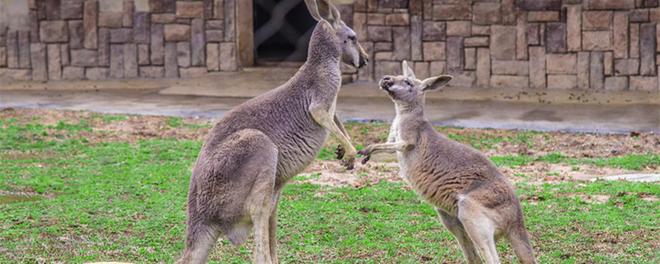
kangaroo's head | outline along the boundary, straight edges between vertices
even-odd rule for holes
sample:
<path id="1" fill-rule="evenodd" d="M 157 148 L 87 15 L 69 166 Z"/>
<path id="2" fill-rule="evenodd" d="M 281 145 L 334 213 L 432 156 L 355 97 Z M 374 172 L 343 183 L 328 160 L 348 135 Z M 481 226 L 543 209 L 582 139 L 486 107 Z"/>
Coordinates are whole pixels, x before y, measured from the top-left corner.
<path id="1" fill-rule="evenodd" d="M 403 75 L 395 76 L 387 75 L 382 78 L 379 84 L 380 88 L 381 89 L 387 92 L 398 108 L 411 110 L 423 107 L 424 103 L 425 93 L 428 91 L 437 90 L 444 86 L 452 80 L 452 77 L 448 75 L 441 75 L 421 80 L 417 79 L 413 71 L 408 65 L 406 61 L 402 61 L 402 68 Z"/>
<path id="2" fill-rule="evenodd" d="M 330 26 L 331 33 L 335 35 L 335 39 L 341 48 L 342 61 L 357 68 L 365 66 L 368 61 L 368 56 L 358 41 L 356 34 L 351 28 L 347 26 L 341 18 L 339 10 L 328 0 L 304 0 L 313 18 L 320 22 L 327 22 Z"/>

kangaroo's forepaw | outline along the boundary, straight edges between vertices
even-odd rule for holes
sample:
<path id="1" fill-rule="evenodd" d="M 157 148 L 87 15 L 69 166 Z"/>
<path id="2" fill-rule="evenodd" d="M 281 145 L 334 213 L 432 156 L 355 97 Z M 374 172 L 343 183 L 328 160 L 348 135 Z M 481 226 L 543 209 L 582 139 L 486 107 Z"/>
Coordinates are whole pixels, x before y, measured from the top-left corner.
<path id="1" fill-rule="evenodd" d="M 336 159 L 340 160 L 343 159 L 344 156 L 346 152 L 345 148 L 341 145 L 338 145 L 336 148 L 335 155 L 336 153 Z"/>

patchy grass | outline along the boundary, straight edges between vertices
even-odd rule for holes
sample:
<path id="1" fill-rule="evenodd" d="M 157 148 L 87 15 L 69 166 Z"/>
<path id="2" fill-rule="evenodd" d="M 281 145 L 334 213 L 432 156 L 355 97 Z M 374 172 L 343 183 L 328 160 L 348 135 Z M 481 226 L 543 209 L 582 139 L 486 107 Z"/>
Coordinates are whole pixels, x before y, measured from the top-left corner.
<path id="1" fill-rule="evenodd" d="M 164 118 L 155 123 L 164 129 L 161 134 L 131 134 L 134 138 L 111 137 L 114 131 L 99 131 L 100 126 L 140 121 L 140 117 L 115 118 L 102 116 L 50 122 L 21 117 L 0 118 L 0 195 L 7 193 L 29 194 L 41 199 L 0 204 L 0 263 L 66 262 L 75 263 L 90 261 L 173 262 L 182 250 L 185 225 L 185 204 L 191 167 L 202 145 L 197 132 L 181 133 L 181 130 L 207 130 L 209 125 L 188 120 L 170 121 Z M 459 248 L 452 237 L 438 221 L 434 209 L 422 201 L 403 183 L 382 182 L 362 188 L 322 186 L 300 182 L 321 177 L 318 171 L 300 177 L 285 188 L 279 210 L 279 257 L 286 263 L 411 263 L 427 262 L 463 263 Z M 658 227 L 660 185 L 648 183 L 612 182 L 568 182 L 532 184 L 525 179 L 515 184 L 540 263 L 659 263 L 660 237 Z M 659 167 L 657 153 L 627 152 L 617 156 L 578 157 L 560 152 L 549 152 L 539 155 L 490 155 L 496 164 L 506 167 L 525 167 L 532 163 L 565 164 L 579 169 L 581 164 L 634 169 Z M 498 148 L 503 144 L 536 145 L 537 138 L 553 137 L 547 133 L 521 132 L 498 141 L 489 136 L 468 136 L 463 140 L 477 142 L 483 148 Z M 250 261 L 252 243 L 236 248 L 221 240 L 211 256 L 212 263 L 244 263 Z M 349 124 L 350 133 L 380 141 L 388 128 L 383 124 L 364 125 Z M 514 256 L 505 243 L 499 243 L 503 262 L 513 262 Z M 335 143 L 321 153 L 320 158 L 333 159 Z M 166 129 L 177 125 L 177 134 Z M 505 132 L 489 131 L 485 134 L 497 135 Z"/>

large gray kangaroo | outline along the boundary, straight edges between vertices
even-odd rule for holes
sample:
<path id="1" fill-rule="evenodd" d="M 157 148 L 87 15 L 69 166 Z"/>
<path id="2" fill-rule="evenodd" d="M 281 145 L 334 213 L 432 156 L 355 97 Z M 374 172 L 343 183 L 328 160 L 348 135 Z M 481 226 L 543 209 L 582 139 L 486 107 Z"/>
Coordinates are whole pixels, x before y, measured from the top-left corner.
<path id="1" fill-rule="evenodd" d="M 380 88 L 388 93 L 395 104 L 396 116 L 391 126 L 388 143 L 367 146 L 360 154 L 367 155 L 363 162 L 367 162 L 371 154 L 378 152 L 396 152 L 400 167 L 400 175 L 426 200 L 435 206 L 443 223 L 457 239 L 469 263 L 480 263 L 480 257 L 490 264 L 499 263 L 495 245 L 495 237 L 504 236 L 509 240 L 520 261 L 525 264 L 536 263 L 524 224 L 521 207 L 510 183 L 484 155 L 470 147 L 452 140 L 437 132 L 424 116 L 425 93 L 440 88 L 448 83 L 453 77 L 444 75 L 418 80 L 411 69 L 404 60 L 402 76 L 385 76 L 380 82 Z"/>
<path id="2" fill-rule="evenodd" d="M 356 153 L 343 126 L 335 114 L 336 101 L 341 82 L 340 62 L 344 62 L 359 68 L 366 64 L 368 57 L 358 42 L 354 31 L 341 20 L 338 10 L 326 0 L 306 0 L 307 7 L 314 18 L 318 21 L 310 41 L 307 61 L 290 80 L 275 89 L 241 104 L 229 112 L 212 129 L 202 148 L 192 173 L 188 199 L 187 236 L 183 255 L 178 263 L 204 263 L 220 234 L 224 234 L 233 244 L 239 245 L 247 239 L 250 229 L 254 230 L 254 263 L 277 263 L 276 242 L 276 211 L 282 188 L 288 180 L 306 168 L 317 156 L 329 132 L 338 138 L 343 148 L 343 164 L 352 169 Z"/>

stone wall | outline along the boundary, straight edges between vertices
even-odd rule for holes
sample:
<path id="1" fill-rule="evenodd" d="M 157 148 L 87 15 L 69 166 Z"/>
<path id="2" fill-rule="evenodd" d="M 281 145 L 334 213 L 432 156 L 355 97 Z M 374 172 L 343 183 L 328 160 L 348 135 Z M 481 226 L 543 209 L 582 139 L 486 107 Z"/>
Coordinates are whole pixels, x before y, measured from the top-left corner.
<path id="1" fill-rule="evenodd" d="M 235 0 L 176 1 L 172 0 L 28 0 L 22 1 L 0 0 L 0 8 L 4 13 L 11 12 L 10 8 L 21 9 L 15 2 L 23 2 L 27 18 L 22 27 L 10 25 L 8 16 L 0 17 L 0 79 L 46 81 L 44 80 L 117 79 L 128 78 L 193 77 L 216 71 L 237 71 L 235 31 Z"/>
<path id="2" fill-rule="evenodd" d="M 353 0 L 353 4 L 341 7 L 344 18 L 355 30 L 371 57 L 368 67 L 353 75 L 351 79 L 378 80 L 382 75 L 400 72 L 400 60 L 409 60 L 420 77 L 444 73 L 454 75 L 453 86 L 488 88 L 613 90 L 659 91 L 659 44 L 660 0 Z M 0 40 L 0 79 L 29 80 L 156 78 L 164 77 L 181 78 L 199 76 L 218 71 L 234 71 L 250 62 L 240 62 L 237 42 L 239 32 L 252 32 L 251 24 L 237 23 L 237 4 L 246 5 L 246 0 L 30 0 L 23 1 L 0 0 Z"/>
<path id="3" fill-rule="evenodd" d="M 366 80 L 401 71 L 399 61 L 405 59 L 412 61 L 416 72 L 422 76 L 442 73 L 453 74 L 456 78 L 452 83 L 457 86 L 491 88 L 581 89 L 588 90 L 632 90 L 659 91 L 658 70 L 660 46 L 658 45 L 660 13 L 659 0 L 355 0 L 352 21 L 354 28 L 373 59 L 366 70 L 356 78 Z"/>

